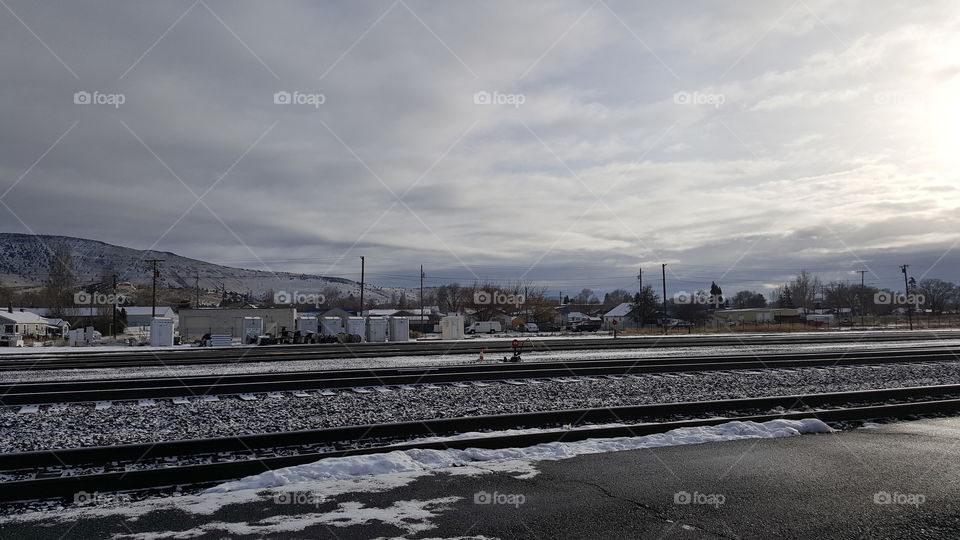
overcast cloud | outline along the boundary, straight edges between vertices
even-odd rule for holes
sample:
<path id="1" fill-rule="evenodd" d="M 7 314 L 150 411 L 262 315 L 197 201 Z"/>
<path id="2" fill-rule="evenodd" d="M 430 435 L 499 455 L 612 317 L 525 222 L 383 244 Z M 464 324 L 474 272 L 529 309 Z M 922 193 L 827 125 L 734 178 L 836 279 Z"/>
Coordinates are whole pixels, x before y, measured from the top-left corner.
<path id="1" fill-rule="evenodd" d="M 0 230 L 85 237 L 140 249 L 153 248 L 236 266 L 358 277 L 360 254 L 377 285 L 413 286 L 424 263 L 430 285 L 481 278 L 533 280 L 557 290 L 631 288 L 640 267 L 653 279 L 666 261 L 671 291 L 719 280 L 727 292 L 746 286 L 761 291 L 805 267 L 831 279 L 860 280 L 855 270 L 866 269 L 869 284 L 894 287 L 903 282 L 896 265 L 910 262 L 913 275 L 957 280 L 960 129 L 960 13 L 956 2 L 823 2 L 814 0 L 738 2 L 425 2 L 414 0 L 351 2 L 44 2 L 5 0 L 0 4 L 0 202 Z M 124 104 L 75 104 L 75 92 L 123 94 Z M 276 92 L 322 94 L 322 104 L 275 104 Z"/>

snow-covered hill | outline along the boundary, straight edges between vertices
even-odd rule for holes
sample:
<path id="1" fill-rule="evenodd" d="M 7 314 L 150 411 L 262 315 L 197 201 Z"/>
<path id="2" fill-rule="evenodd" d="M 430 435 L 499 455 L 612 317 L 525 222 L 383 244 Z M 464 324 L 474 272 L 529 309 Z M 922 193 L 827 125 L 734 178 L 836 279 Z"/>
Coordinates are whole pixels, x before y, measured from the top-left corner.
<path id="1" fill-rule="evenodd" d="M 271 291 L 306 294 L 321 293 L 329 287 L 335 287 L 342 295 L 359 294 L 359 283 L 348 279 L 282 272 L 270 272 L 222 266 L 165 252 L 132 249 L 93 240 L 62 236 L 0 233 L 0 282 L 9 287 L 26 288 L 44 285 L 47 280 L 57 251 L 64 246 L 68 248 L 74 279 L 78 285 L 106 281 L 115 273 L 119 282 L 146 284 L 152 280 L 152 265 L 147 260 L 160 258 L 160 283 L 167 288 L 193 288 L 199 275 L 199 286 L 205 291 L 224 290 L 259 298 Z M 401 290 L 367 285 L 364 294 L 371 303 L 389 301 L 393 293 L 399 295 Z"/>

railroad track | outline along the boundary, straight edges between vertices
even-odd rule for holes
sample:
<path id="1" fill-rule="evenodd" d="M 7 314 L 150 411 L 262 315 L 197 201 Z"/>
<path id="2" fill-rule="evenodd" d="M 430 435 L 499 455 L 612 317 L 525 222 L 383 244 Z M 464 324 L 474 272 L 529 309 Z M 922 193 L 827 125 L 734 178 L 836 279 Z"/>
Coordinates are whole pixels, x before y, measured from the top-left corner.
<path id="1" fill-rule="evenodd" d="M 0 502 L 59 498 L 72 499 L 79 492 L 107 492 L 163 488 L 178 485 L 204 485 L 327 458 L 420 448 L 509 448 L 558 441 L 573 441 L 591 438 L 647 435 L 682 427 L 714 425 L 736 420 L 761 422 L 780 418 L 795 419 L 814 417 L 827 422 L 910 417 L 918 415 L 951 414 L 960 412 L 960 384 L 716 401 L 692 402 L 456 418 L 303 431 L 103 447 L 74 448 L 22 453 L 0 454 L 0 470 L 5 476 L 22 479 L 0 482 Z M 536 432 L 508 436 L 496 433 L 487 436 L 432 442 L 414 441 L 419 437 L 531 427 L 547 428 Z M 182 466 L 181 461 L 200 458 L 201 462 Z M 304 450 L 282 455 L 284 447 Z M 634 423 L 610 427 L 610 423 Z M 152 466 L 141 465 L 152 460 Z"/>
<path id="2" fill-rule="evenodd" d="M 259 347 L 193 348 L 154 350 L 144 347 L 126 351 L 102 351 L 79 348 L 75 351 L 59 352 L 0 353 L 0 371 L 52 369 L 78 369 L 116 367 L 139 367 L 199 364 L 245 363 L 271 361 L 301 360 L 320 361 L 327 359 L 476 354 L 483 350 L 489 355 L 509 354 L 512 350 L 512 339 L 497 340 L 467 340 L 455 342 L 421 342 L 342 344 L 288 345 Z M 789 334 L 704 336 L 690 335 L 652 336 L 611 338 L 580 338 L 564 339 L 518 338 L 525 343 L 524 352 L 549 352 L 586 349 L 594 351 L 680 347 L 718 347 L 722 346 L 857 343 L 877 343 L 895 341 L 931 341 L 960 338 L 960 331 L 875 332 L 852 332 L 794 335 Z"/>
<path id="3" fill-rule="evenodd" d="M 296 392 L 339 389 L 402 387 L 418 384 L 468 383 L 599 376 L 634 375 L 649 373 L 836 366 L 953 361 L 958 360 L 956 347 L 929 347 L 923 348 L 865 350 L 780 354 L 719 356 L 710 358 L 692 357 L 604 359 L 563 362 L 535 362 L 516 364 L 493 363 L 428 367 L 332 370 L 244 374 L 86 380 L 73 381 L 0 384 L 0 405 L 8 406 L 206 396 L 211 395 L 237 395 L 289 391 Z"/>

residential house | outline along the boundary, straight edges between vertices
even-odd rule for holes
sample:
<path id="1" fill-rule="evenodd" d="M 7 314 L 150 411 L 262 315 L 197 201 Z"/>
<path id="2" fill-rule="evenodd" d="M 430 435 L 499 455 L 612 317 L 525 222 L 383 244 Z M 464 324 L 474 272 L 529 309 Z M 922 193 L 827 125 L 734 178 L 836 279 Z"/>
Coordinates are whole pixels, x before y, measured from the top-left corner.
<path id="1" fill-rule="evenodd" d="M 630 317 L 634 310 L 633 305 L 629 302 L 620 304 L 603 315 L 602 329 L 610 331 L 615 330 L 624 330 L 632 325 L 636 326 L 636 322 Z"/>
<path id="2" fill-rule="evenodd" d="M 0 311 L 0 333 L 9 334 L 18 334 L 25 337 L 31 337 L 42 338 L 47 336 L 50 328 L 49 320 L 36 314 L 22 309 L 15 310 L 9 307 L 6 311 Z"/>

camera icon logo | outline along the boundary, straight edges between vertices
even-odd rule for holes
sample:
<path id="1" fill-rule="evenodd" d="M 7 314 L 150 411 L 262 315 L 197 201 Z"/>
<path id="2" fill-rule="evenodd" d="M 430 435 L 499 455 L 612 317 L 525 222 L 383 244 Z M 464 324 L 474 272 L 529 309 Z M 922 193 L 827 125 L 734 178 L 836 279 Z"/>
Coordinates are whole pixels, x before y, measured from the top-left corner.
<path id="1" fill-rule="evenodd" d="M 82 105 L 91 103 L 91 94 L 86 91 L 78 91 L 73 94 L 73 99 L 74 103 Z"/>
<path id="2" fill-rule="evenodd" d="M 95 495 L 85 491 L 80 491 L 75 493 L 74 498 L 74 502 L 77 504 L 85 504 L 90 502 L 95 499 Z"/>
<path id="3" fill-rule="evenodd" d="M 492 300 L 492 296 L 489 292 L 485 291 L 476 291 L 474 294 L 474 303 L 480 305 L 489 305 Z"/>
<path id="4" fill-rule="evenodd" d="M 892 504 L 892 498 L 890 493 L 885 491 L 880 491 L 875 493 L 873 499 L 875 504 L 881 505 Z"/>
<path id="5" fill-rule="evenodd" d="M 474 504 L 491 504 L 493 499 L 490 493 L 481 490 L 481 491 L 474 493 Z"/>
<path id="6" fill-rule="evenodd" d="M 888 305 L 892 303 L 892 296 L 889 292 L 881 291 L 874 294 L 874 303 L 878 305 Z"/>
<path id="7" fill-rule="evenodd" d="M 691 104 L 691 97 L 690 93 L 685 91 L 681 91 L 674 94 L 673 99 L 675 104 L 682 105 Z"/>
<path id="8" fill-rule="evenodd" d="M 90 294 L 85 291 L 79 291 L 74 294 L 74 304 L 79 305 L 88 305 L 92 302 L 92 298 Z"/>
<path id="9" fill-rule="evenodd" d="M 279 291 L 274 294 L 273 300 L 275 304 L 291 304 L 293 299 L 291 294 L 286 291 Z"/>
<path id="10" fill-rule="evenodd" d="M 484 91 L 479 91 L 474 94 L 473 99 L 474 103 L 478 105 L 486 105 L 492 103 L 492 96 L 490 92 Z"/>
<path id="11" fill-rule="evenodd" d="M 694 297 L 689 293 L 685 291 L 679 291 L 674 296 L 674 300 L 676 304 L 684 305 L 691 304 Z"/>
<path id="12" fill-rule="evenodd" d="M 292 100 L 291 93 L 286 91 L 278 91 L 273 94 L 273 98 L 274 104 L 281 105 L 286 105 L 291 104 Z"/>
<path id="13" fill-rule="evenodd" d="M 681 505 L 689 505 L 692 501 L 692 497 L 690 493 L 685 491 L 679 491 L 674 494 L 674 503 Z"/>
<path id="14" fill-rule="evenodd" d="M 293 494 L 290 492 L 282 492 L 274 494 L 274 503 L 280 505 L 285 505 L 292 504 L 293 500 Z"/>

